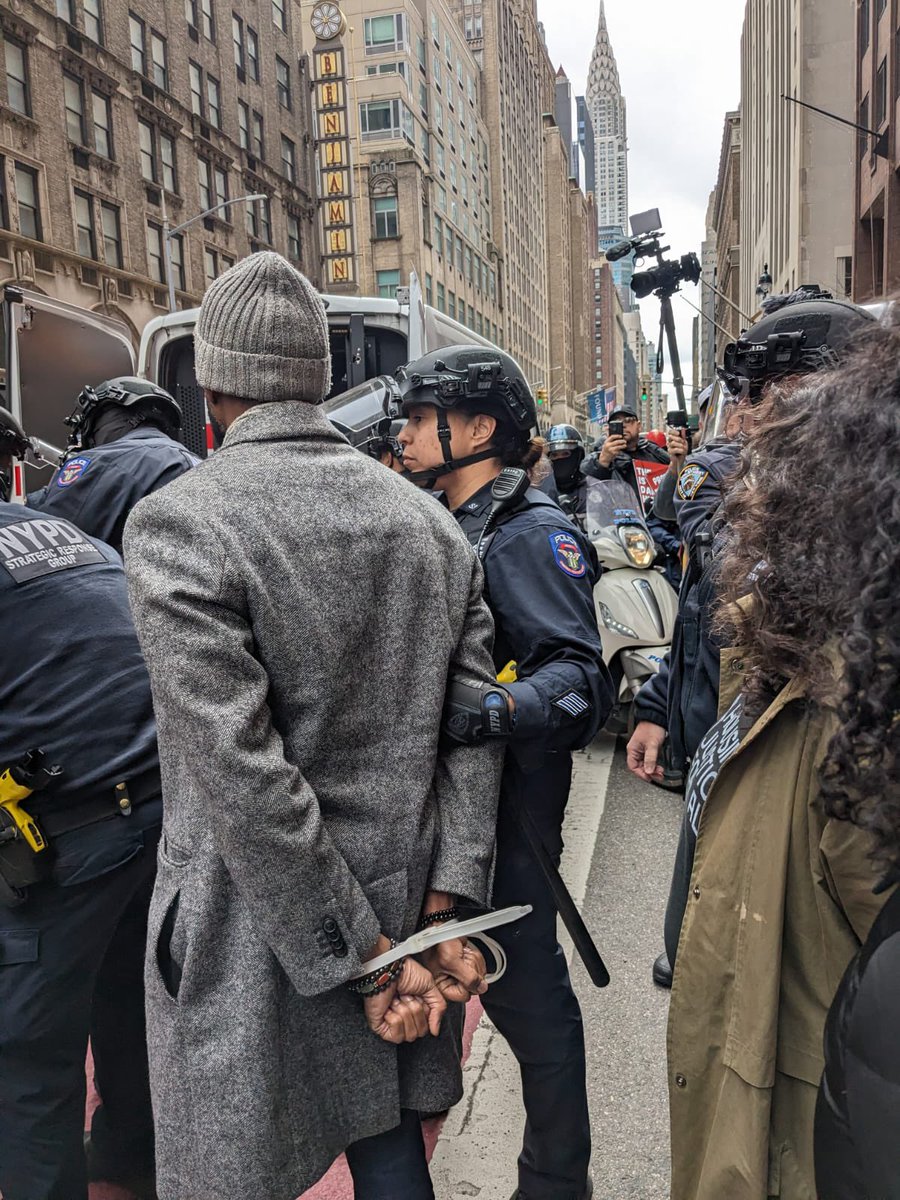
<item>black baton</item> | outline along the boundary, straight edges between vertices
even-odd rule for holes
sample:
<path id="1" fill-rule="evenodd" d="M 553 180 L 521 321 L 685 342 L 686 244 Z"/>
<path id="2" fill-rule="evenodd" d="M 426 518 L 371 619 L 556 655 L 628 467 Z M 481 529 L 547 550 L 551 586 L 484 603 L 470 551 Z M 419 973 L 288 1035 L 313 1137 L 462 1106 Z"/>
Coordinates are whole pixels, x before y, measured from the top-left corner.
<path id="1" fill-rule="evenodd" d="M 556 909 L 566 928 L 593 984 L 599 988 L 606 987 L 610 981 L 610 975 L 578 909 L 542 839 L 540 833 L 527 809 L 515 800 L 510 807 L 521 833 L 527 844 L 551 891 Z"/>

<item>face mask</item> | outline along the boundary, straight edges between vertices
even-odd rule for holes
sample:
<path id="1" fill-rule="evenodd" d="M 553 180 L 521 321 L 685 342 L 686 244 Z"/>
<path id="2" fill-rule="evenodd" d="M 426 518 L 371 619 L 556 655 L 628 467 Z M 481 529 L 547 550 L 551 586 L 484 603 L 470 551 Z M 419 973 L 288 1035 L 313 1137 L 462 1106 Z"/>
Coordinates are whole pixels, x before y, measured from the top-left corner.
<path id="1" fill-rule="evenodd" d="M 552 464 L 554 476 L 557 486 L 564 489 L 575 482 L 579 476 L 580 461 L 577 454 L 573 453 L 564 459 L 553 460 Z"/>

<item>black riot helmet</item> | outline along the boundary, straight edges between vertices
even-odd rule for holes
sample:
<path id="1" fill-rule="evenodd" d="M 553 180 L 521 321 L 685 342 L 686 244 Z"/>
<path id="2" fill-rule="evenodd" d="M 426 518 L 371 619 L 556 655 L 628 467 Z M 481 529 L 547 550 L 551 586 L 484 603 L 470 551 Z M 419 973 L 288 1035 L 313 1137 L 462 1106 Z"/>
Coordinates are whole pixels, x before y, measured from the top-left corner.
<path id="1" fill-rule="evenodd" d="M 401 417 L 400 392 L 397 382 L 390 376 L 379 376 L 330 399 L 322 407 L 330 422 L 356 449 L 378 459 L 386 449 L 396 457 L 402 459 L 402 450 L 396 438 L 404 422 Z"/>
<path id="2" fill-rule="evenodd" d="M 8 458 L 17 459 L 23 458 L 32 445 L 19 423 L 9 410 L 0 405 L 0 460 Z M 5 501 L 9 499 L 11 493 L 12 475 L 4 469 L 0 469 L 0 500 Z"/>
<path id="3" fill-rule="evenodd" d="M 848 301 L 836 300 L 828 293 L 810 287 L 801 289 L 785 297 L 772 297 L 765 305 L 765 315 L 725 349 L 723 378 L 732 392 L 746 394 L 755 403 L 761 399 L 765 384 L 772 380 L 827 369 L 836 365 L 862 329 L 875 319 L 873 315 Z"/>
<path id="4" fill-rule="evenodd" d="M 565 492 L 575 490 L 581 480 L 580 467 L 585 455 L 585 444 L 581 434 L 573 425 L 561 424 L 552 426 L 547 436 L 547 453 L 551 456 L 556 453 L 563 453 L 565 457 L 555 459 L 551 457 L 551 463 L 557 488 Z"/>
<path id="5" fill-rule="evenodd" d="M 65 420 L 70 429 L 69 450 L 89 448 L 95 444 L 94 437 L 98 419 L 112 408 L 120 409 L 122 419 L 122 433 L 146 423 L 154 424 L 170 437 L 176 438 L 181 428 L 181 409 L 173 397 L 165 390 L 151 382 L 134 377 L 120 377 L 103 382 L 97 388 L 86 386 L 79 395 L 75 411 Z"/>
<path id="6" fill-rule="evenodd" d="M 428 486 L 444 473 L 520 449 L 524 455 L 537 420 L 535 399 L 521 370 L 511 357 L 495 348 L 472 345 L 459 345 L 431 352 L 418 360 L 398 369 L 396 376 L 400 391 L 402 411 L 406 417 L 415 405 L 434 406 L 437 410 L 437 430 L 444 460 L 433 468 L 408 475 L 414 482 Z M 496 418 L 498 425 L 494 446 L 475 454 L 459 459 L 453 457 L 447 412 L 452 409 L 472 414 L 484 413 Z"/>

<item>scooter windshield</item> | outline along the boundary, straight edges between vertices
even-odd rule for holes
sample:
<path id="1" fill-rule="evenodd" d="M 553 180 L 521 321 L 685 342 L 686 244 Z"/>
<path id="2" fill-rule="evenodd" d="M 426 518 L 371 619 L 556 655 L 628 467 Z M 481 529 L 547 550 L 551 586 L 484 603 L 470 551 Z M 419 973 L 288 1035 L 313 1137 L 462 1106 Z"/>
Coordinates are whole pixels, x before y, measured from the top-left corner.
<path id="1" fill-rule="evenodd" d="M 629 485 L 620 480 L 598 480 L 589 478 L 587 482 L 586 505 L 586 524 L 588 537 L 593 540 L 609 529 L 618 529 L 624 526 L 638 526 L 646 529 L 646 524 L 636 494 Z"/>

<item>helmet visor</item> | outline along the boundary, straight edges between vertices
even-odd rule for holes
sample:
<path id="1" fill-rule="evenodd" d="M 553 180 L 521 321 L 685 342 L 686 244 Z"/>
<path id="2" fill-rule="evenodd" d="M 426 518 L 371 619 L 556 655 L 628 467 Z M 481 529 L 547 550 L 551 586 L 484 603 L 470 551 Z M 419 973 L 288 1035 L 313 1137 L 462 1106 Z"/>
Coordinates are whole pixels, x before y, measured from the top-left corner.
<path id="1" fill-rule="evenodd" d="M 391 435 L 391 425 L 400 415 L 396 384 L 390 377 L 382 376 L 368 381 L 333 398 L 321 406 L 331 422 L 350 442 L 355 448 L 364 451 L 376 443 L 385 441 Z"/>

